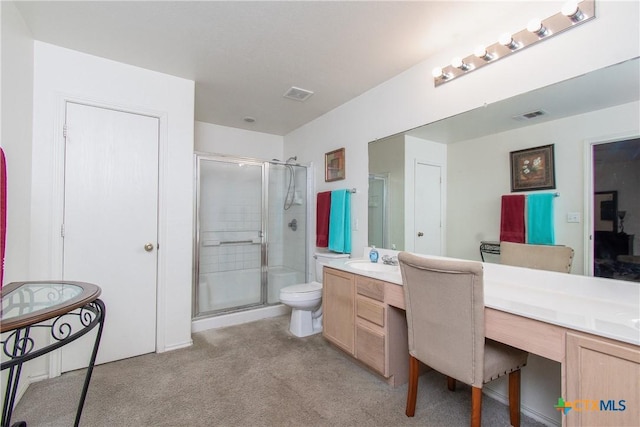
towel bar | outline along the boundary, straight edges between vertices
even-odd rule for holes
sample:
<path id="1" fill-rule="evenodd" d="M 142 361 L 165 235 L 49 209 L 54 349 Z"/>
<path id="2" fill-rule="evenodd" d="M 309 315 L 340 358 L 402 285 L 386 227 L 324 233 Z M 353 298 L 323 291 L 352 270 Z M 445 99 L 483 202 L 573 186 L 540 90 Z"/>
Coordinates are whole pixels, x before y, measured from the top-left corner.
<path id="1" fill-rule="evenodd" d="M 249 239 L 247 240 L 243 240 L 225 241 L 221 241 L 220 243 L 221 245 L 228 244 L 250 244 L 257 243 L 253 240 L 255 239 Z"/>
<path id="2" fill-rule="evenodd" d="M 218 246 L 230 244 L 257 244 L 261 243 L 261 239 L 259 238 L 254 238 L 256 239 L 239 240 L 227 241 L 209 240 L 203 241 L 203 246 Z"/>

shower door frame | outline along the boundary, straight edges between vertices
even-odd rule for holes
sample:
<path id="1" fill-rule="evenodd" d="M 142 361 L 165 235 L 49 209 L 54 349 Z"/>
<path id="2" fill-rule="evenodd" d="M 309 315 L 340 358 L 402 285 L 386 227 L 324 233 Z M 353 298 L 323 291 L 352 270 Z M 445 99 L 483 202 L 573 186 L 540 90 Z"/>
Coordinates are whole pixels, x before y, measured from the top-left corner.
<path id="1" fill-rule="evenodd" d="M 269 261 L 268 257 L 269 233 L 269 175 L 272 164 L 279 165 L 286 165 L 287 163 L 274 160 L 270 161 L 265 160 L 207 153 L 197 152 L 194 155 L 194 197 L 195 201 L 194 216 L 194 239 L 193 258 L 194 266 L 193 270 L 192 287 L 193 294 L 192 301 L 192 320 L 200 319 L 276 305 L 268 303 L 269 291 L 268 275 Z M 234 164 L 244 164 L 261 166 L 262 192 L 261 208 L 260 253 L 261 262 L 260 269 L 260 291 L 261 295 L 260 302 L 203 312 L 199 312 L 200 289 L 199 285 L 200 273 L 200 205 L 201 201 L 200 194 L 200 167 L 201 161 L 213 161 Z M 309 170 L 307 166 L 297 164 L 293 166 L 306 168 L 307 185 Z M 308 277 L 308 263 L 305 263 L 304 277 Z M 304 235 L 306 249 L 308 245 L 308 235 Z M 309 210 L 307 206 L 306 213 L 306 220 L 308 225 Z M 307 191 L 307 203 L 309 202 Z"/>
<path id="2" fill-rule="evenodd" d="M 266 226 L 268 222 L 268 213 L 265 209 L 268 193 L 268 185 L 265 185 L 265 179 L 268 175 L 266 162 L 261 160 L 228 156 L 196 152 L 194 156 L 194 189 L 195 193 L 194 226 L 194 264 L 192 284 L 193 297 L 192 302 L 192 319 L 198 319 L 257 308 L 266 306 L 267 288 L 267 267 Z M 261 223 L 259 232 L 261 260 L 260 275 L 260 302 L 202 312 L 199 311 L 200 288 L 199 284 L 200 276 L 200 211 L 201 207 L 200 186 L 201 161 L 211 161 L 232 164 L 245 164 L 261 167 L 261 182 L 262 188 L 261 199 Z"/>

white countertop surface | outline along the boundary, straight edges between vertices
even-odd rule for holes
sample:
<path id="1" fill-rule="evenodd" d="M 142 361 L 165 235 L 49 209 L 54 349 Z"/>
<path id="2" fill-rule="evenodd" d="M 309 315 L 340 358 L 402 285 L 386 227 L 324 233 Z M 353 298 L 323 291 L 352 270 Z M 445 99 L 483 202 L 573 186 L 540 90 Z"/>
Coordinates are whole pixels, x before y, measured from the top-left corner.
<path id="1" fill-rule="evenodd" d="M 640 283 L 538 270 L 487 263 L 483 263 L 484 271 L 484 286 L 485 306 L 502 311 L 580 331 L 633 344 L 640 345 Z M 342 259 L 329 262 L 327 266 L 399 285 L 403 285 L 399 267 L 393 272 L 376 272 L 364 271 L 353 268 L 353 259 Z"/>

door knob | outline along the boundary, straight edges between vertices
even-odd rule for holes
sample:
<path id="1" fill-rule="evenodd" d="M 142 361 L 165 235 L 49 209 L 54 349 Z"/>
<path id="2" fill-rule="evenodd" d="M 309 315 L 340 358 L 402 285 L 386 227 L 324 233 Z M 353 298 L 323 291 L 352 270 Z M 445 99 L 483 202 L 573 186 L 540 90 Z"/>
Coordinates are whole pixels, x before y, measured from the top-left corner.
<path id="1" fill-rule="evenodd" d="M 418 232 L 418 237 L 421 237 L 425 234 L 423 232 Z"/>
<path id="2" fill-rule="evenodd" d="M 144 245 L 144 247 L 145 251 L 150 252 L 153 250 L 153 245 L 152 243 L 148 243 Z"/>

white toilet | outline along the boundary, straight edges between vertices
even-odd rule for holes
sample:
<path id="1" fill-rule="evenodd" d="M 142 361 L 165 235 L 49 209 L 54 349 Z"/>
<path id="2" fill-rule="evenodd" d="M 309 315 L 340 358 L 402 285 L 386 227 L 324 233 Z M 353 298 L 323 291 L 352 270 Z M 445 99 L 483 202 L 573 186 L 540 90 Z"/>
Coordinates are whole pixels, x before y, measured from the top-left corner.
<path id="1" fill-rule="evenodd" d="M 345 254 L 325 252 L 318 252 L 314 254 L 315 262 L 315 281 L 308 283 L 292 285 L 285 287 L 280 290 L 280 301 L 284 304 L 292 308 L 290 323 L 290 332 L 295 336 L 300 337 L 304 337 L 318 333 L 322 331 L 322 281 L 323 267 L 329 260 L 343 258 L 349 258 L 350 254 Z"/>

